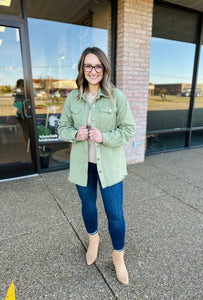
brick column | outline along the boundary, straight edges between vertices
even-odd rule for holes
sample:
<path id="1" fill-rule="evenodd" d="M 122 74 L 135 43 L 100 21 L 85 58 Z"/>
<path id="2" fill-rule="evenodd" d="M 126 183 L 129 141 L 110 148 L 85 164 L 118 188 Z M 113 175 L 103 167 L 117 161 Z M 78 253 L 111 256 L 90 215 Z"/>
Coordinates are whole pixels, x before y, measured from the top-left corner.
<path id="1" fill-rule="evenodd" d="M 117 87 L 121 89 L 128 98 L 134 117 L 136 124 L 136 134 L 131 140 L 125 148 L 127 163 L 135 163 L 144 161 L 145 155 L 146 118 L 147 116 L 148 91 L 150 64 L 150 49 L 152 24 L 153 0 L 118 0 L 118 20 L 117 43 Z"/>

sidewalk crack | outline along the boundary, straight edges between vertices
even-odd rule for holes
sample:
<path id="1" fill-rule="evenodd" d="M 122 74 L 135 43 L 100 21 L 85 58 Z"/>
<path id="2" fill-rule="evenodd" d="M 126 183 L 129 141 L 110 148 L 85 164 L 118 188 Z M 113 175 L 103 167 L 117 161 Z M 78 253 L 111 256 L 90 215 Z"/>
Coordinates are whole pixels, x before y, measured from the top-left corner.
<path id="1" fill-rule="evenodd" d="M 154 183 L 150 182 L 150 180 L 148 180 L 144 177 L 139 175 L 137 175 L 145 181 L 153 185 L 157 188 L 162 191 L 166 194 L 176 199 L 183 204 L 187 206 L 200 213 L 201 214 L 203 214 L 203 212 L 199 209 L 193 206 L 188 203 L 185 202 L 181 199 L 167 191 L 162 188 L 158 185 Z M 180 177 L 175 177 L 178 178 Z M 170 175 L 172 175 L 171 173 Z"/>
<path id="2" fill-rule="evenodd" d="M 72 219 L 70 220 L 63 209 L 58 200 L 54 192 L 50 187 L 46 180 L 40 175 L 50 194 L 54 199 L 54 200 L 59 208 L 63 214 L 65 218 L 70 225 L 73 231 L 80 242 L 85 250 L 87 251 L 87 249 L 85 245 L 74 227 L 73 224 L 74 223 Z M 103 280 L 109 289 L 113 296 L 115 300 L 118 300 L 118 296 L 115 293 L 105 277 L 103 273 L 96 263 L 96 261 L 94 264 L 97 270 L 101 276 Z"/>

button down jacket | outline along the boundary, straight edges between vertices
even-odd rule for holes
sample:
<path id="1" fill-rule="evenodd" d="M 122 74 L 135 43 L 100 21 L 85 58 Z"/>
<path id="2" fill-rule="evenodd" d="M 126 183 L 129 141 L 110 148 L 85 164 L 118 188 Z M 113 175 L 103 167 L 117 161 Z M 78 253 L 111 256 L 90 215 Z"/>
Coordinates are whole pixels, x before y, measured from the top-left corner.
<path id="1" fill-rule="evenodd" d="M 100 130 L 103 137 L 103 143 L 96 143 L 96 148 L 97 168 L 100 180 L 103 188 L 117 183 L 124 179 L 127 173 L 125 154 L 123 147 L 124 144 L 127 144 L 130 138 L 135 132 L 135 126 L 134 119 L 131 112 L 128 101 L 124 94 L 118 89 L 114 87 L 113 96 L 114 105 L 109 97 L 102 93 L 101 89 L 100 89 L 96 98 L 91 107 L 91 126 Z M 73 90 L 68 96 L 65 102 L 59 125 L 58 132 L 62 140 L 67 141 L 72 143 L 72 146 L 70 160 L 70 167 L 69 180 L 77 185 L 86 186 L 88 177 L 88 144 L 87 140 L 79 142 L 75 140 L 75 136 L 79 128 L 87 125 L 89 109 L 89 105 L 86 98 L 86 91 L 79 102 L 78 97 L 77 99 L 78 90 Z"/>

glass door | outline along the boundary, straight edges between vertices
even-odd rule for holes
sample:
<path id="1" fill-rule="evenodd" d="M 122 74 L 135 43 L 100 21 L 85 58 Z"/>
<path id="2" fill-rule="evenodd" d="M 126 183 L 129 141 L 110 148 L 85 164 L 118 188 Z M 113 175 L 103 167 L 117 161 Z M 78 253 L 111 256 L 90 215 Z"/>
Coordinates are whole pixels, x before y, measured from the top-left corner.
<path id="1" fill-rule="evenodd" d="M 22 33 L 22 24 L 18 27 L 4 26 L 0 21 L 0 179 L 26 175 L 35 173 L 35 165 L 33 159 L 34 155 L 32 153 L 32 144 L 30 136 L 32 120 L 31 100 L 28 94 L 29 84 L 25 79 L 25 74 L 22 51 L 21 39 Z"/>

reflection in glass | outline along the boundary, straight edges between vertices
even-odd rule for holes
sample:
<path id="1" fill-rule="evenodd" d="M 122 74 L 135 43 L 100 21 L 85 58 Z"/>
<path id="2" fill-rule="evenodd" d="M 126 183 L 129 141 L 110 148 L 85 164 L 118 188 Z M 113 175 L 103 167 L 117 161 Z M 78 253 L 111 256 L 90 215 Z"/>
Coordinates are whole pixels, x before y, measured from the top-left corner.
<path id="1" fill-rule="evenodd" d="M 159 134 L 153 133 L 155 134 L 148 134 L 147 137 L 147 146 L 146 144 L 147 149 L 147 153 L 150 154 L 156 152 L 160 152 L 173 149 L 175 144 L 176 148 L 184 148 L 185 142 L 185 132 L 172 132 L 174 133 Z"/>
<path id="2" fill-rule="evenodd" d="M 0 39 L 2 40 L 0 48 L 0 67 L 1 71 L 0 76 L 0 145 L 1 149 L 0 156 L 0 164 L 5 164 L 19 162 L 26 162 L 31 161 L 30 143 L 26 113 L 24 109 L 25 92 L 24 87 L 24 82 L 19 34 L 19 29 L 15 28 L 4 27 L 4 30 L 0 30 Z"/>
<path id="3" fill-rule="evenodd" d="M 80 56 L 82 52 L 86 47 L 95 45 L 99 47 L 105 52 L 107 53 L 107 40 L 108 42 L 107 30 L 73 25 L 43 20 L 29 19 L 29 25 L 31 52 L 35 105 L 39 142 L 59 141 L 59 137 L 57 131 L 57 127 L 64 102 L 67 96 L 72 90 L 76 88 L 77 67 Z"/>
<path id="4" fill-rule="evenodd" d="M 192 126 L 195 127 L 203 127 L 203 46 L 201 46 L 200 58 L 198 72 L 198 76 L 196 92 L 195 103 L 193 117 L 193 122 Z M 203 131 L 201 128 L 200 130 L 196 130 L 192 132 L 191 144 L 194 145 L 203 145 Z M 203 33 L 203 27 L 202 29 L 202 35 Z"/>
<path id="5" fill-rule="evenodd" d="M 191 145 L 192 146 L 203 146 L 203 129 L 199 130 L 195 130 L 192 132 Z"/>
<path id="6" fill-rule="evenodd" d="M 155 38 L 152 38 L 151 51 L 150 82 L 150 92 L 148 100 L 148 115 L 147 130 L 149 131 L 187 127 L 188 112 L 190 99 L 193 65 L 195 48 L 194 44 L 180 42 Z"/>
<path id="7" fill-rule="evenodd" d="M 66 23 L 79 25 L 97 28 L 107 29 L 110 23 L 111 18 L 110 5 L 110 1 L 108 0 L 73 0 L 52 0 L 50 5 L 50 1 L 32 0 L 26 0 L 27 13 L 29 18 L 34 18 Z"/>
<path id="8" fill-rule="evenodd" d="M 88 47 L 96 46 L 100 48 L 108 55 L 108 26 L 110 26 L 110 10 L 109 1 L 78 1 L 76 6 L 74 1 L 60 1 L 60 6 L 58 1 L 52 1 L 52 7 L 48 2 L 28 1 L 27 5 L 29 18 L 28 23 L 30 42 L 32 70 L 33 80 L 35 108 L 40 157 L 40 161 L 45 160 L 42 156 L 49 156 L 49 167 L 68 163 L 70 151 L 70 148 L 62 149 L 56 151 L 56 147 L 65 147 L 63 142 L 59 139 L 57 128 L 65 100 L 69 93 L 76 88 L 76 79 L 78 72 L 77 68 L 80 56 L 84 49 Z M 66 160 L 62 160 L 56 159 L 56 156 L 64 157 L 64 152 L 66 155 Z M 44 164 L 40 166 L 44 169 Z"/>
<path id="9" fill-rule="evenodd" d="M 17 16 L 21 16 L 19 17 L 23 16 L 21 14 L 21 7 L 20 0 L 0 0 L 0 14 L 12 15 Z"/>
<path id="10" fill-rule="evenodd" d="M 147 153 L 165 150 L 175 148 L 179 148 L 184 147 L 184 142 L 185 133 L 179 133 L 180 129 L 186 129 L 188 124 L 188 115 L 192 83 L 193 67 L 195 51 L 195 43 L 197 24 L 197 18 L 195 14 L 164 6 L 155 4 L 154 8 L 152 38 L 151 43 L 150 66 L 150 78 L 148 104 L 147 127 Z M 179 132 L 173 133 L 157 134 L 157 131 L 170 131 L 175 130 Z"/>
<path id="11" fill-rule="evenodd" d="M 43 145 L 39 147 L 40 159 L 40 165 L 42 169 L 53 168 L 62 166 L 66 165 L 67 169 L 69 167 L 70 155 L 71 148 L 71 144 L 70 143 L 66 144 L 59 143 L 53 144 L 49 143 L 51 144 L 47 144 L 46 147 Z M 44 150 L 43 148 L 44 146 Z"/>

